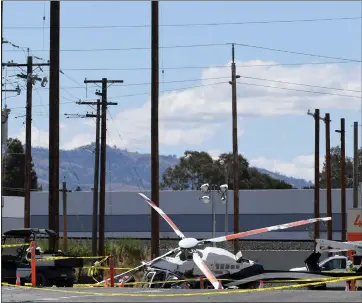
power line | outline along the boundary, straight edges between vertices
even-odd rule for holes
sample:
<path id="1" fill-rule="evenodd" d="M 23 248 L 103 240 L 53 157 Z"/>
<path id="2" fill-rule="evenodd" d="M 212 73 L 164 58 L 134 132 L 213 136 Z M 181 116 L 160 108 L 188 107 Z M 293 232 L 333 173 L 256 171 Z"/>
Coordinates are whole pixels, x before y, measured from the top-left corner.
<path id="1" fill-rule="evenodd" d="M 103 51 L 122 51 L 143 50 L 149 50 L 152 48 L 148 47 L 129 47 L 127 48 L 109 48 L 89 49 L 62 49 L 59 51 L 64 52 L 84 52 Z M 225 46 L 230 44 L 232 43 L 210 43 L 206 44 L 196 44 L 184 45 L 164 46 L 160 46 L 160 48 L 168 49 L 171 48 L 183 48 L 202 47 L 221 46 Z M 32 51 L 41 52 L 47 52 L 50 50 L 34 50 Z M 4 50 L 2 51 L 15 52 L 20 50 Z"/>
<path id="2" fill-rule="evenodd" d="M 245 76 L 240 75 L 240 78 L 244 78 L 258 80 L 274 82 L 279 83 L 287 84 L 298 85 L 302 86 L 318 88 L 335 90 L 344 91 L 354 92 L 361 93 L 362 91 L 353 90 L 345 89 L 330 87 L 321 86 L 313 85 L 298 83 L 290 82 L 275 80 L 268 79 L 262 78 L 253 77 Z"/>
<path id="3" fill-rule="evenodd" d="M 242 78 L 257 80 L 273 82 L 287 84 L 298 85 L 302 86 L 318 88 L 334 90 L 343 91 L 354 92 L 361 93 L 362 91 L 331 87 L 322 86 L 306 84 L 302 83 L 289 82 L 285 81 L 274 80 L 262 78 L 246 76 L 239 76 Z M 174 80 L 161 82 L 159 82 L 164 84 L 179 83 L 198 81 L 218 80 L 230 78 L 228 77 L 212 77 L 210 78 L 204 78 L 190 79 Z M 149 82 L 139 82 L 141 83 L 136 83 L 122 84 L 122 87 L 133 86 L 139 86 L 148 85 L 152 84 Z M 72 87 L 62 87 L 59 89 L 81 89 L 86 88 L 83 86 L 76 86 Z M 87 88 L 96 88 L 99 86 L 91 86 Z M 74 97 L 78 100 L 80 98 Z M 118 86 L 116 83 L 114 86 Z"/>
<path id="4" fill-rule="evenodd" d="M 175 80 L 160 82 L 161 83 L 179 83 L 190 82 L 206 80 L 215 80 L 226 79 L 230 77 L 213 77 L 211 78 L 205 78 L 189 79 Z M 112 86 L 120 86 L 124 87 L 131 86 L 138 86 L 149 85 L 152 83 L 150 82 L 138 82 L 138 83 L 118 84 L 119 85 L 115 84 Z M 62 87 L 65 89 L 74 89 L 87 88 L 84 86 L 75 86 L 71 87 Z M 97 88 L 100 86 L 92 85 L 90 86 L 86 87 L 88 88 Z"/>
<path id="5" fill-rule="evenodd" d="M 244 68 L 255 67 L 266 67 L 289 66 L 293 66 L 316 65 L 340 64 L 354 63 L 349 61 L 328 61 L 326 62 L 317 62 L 295 63 L 287 63 L 265 64 L 254 64 L 237 65 L 236 67 Z M 132 67 L 128 68 L 70 68 L 62 69 L 62 71 L 134 71 L 147 70 L 151 70 L 151 67 Z M 191 69 L 197 69 L 220 68 L 230 68 L 229 66 L 221 65 L 217 65 L 213 66 L 183 66 L 167 67 L 163 67 L 162 70 L 170 70 Z"/>
<path id="6" fill-rule="evenodd" d="M 280 49 L 266 47 L 253 45 L 239 43 L 235 43 L 235 45 L 243 47 L 257 48 L 260 49 L 272 51 L 281 52 L 293 54 L 303 55 L 306 56 L 311 56 L 315 57 L 331 59 L 342 60 L 353 62 L 362 62 L 361 60 L 352 59 L 336 57 L 322 55 L 309 53 L 292 51 Z"/>
<path id="7" fill-rule="evenodd" d="M 201 23 L 195 23 L 173 24 L 167 24 L 159 25 L 159 27 L 182 27 L 205 26 L 216 26 L 237 25 L 260 24 L 286 23 L 311 22 L 333 21 L 356 20 L 361 19 L 361 17 L 338 17 L 336 18 L 323 18 L 305 19 L 283 20 L 276 20 L 254 21 L 247 21 L 225 22 Z M 99 28 L 103 29 L 110 28 L 148 28 L 151 26 L 147 24 L 142 25 L 138 25 L 134 24 L 135 25 L 91 25 L 69 26 L 61 26 L 62 29 L 92 29 Z M 24 29 L 33 30 L 38 29 L 51 28 L 48 26 L 4 26 L 4 29 Z"/>
<path id="8" fill-rule="evenodd" d="M 241 43 L 231 42 L 229 43 L 214 43 L 200 44 L 196 44 L 165 46 L 161 46 L 158 48 L 167 49 L 184 48 L 205 47 L 224 46 L 228 46 L 233 44 L 238 46 L 245 47 L 261 49 L 265 50 L 295 54 L 307 56 L 311 56 L 321 58 L 333 59 L 347 61 L 356 62 L 360 63 L 362 61 L 360 60 L 345 58 L 329 56 L 322 55 L 303 52 L 299 52 L 287 50 L 266 47 Z M 130 47 L 126 48 L 109 48 L 87 49 L 65 49 L 59 50 L 62 52 L 86 52 L 109 51 L 123 51 L 146 50 L 150 50 L 150 47 Z M 44 51 L 48 52 L 50 50 L 32 50 L 38 52 L 44 52 Z M 2 50 L 5 51 L 14 52 L 18 50 Z"/>
<path id="9" fill-rule="evenodd" d="M 248 85 L 253 86 L 265 87 L 277 89 L 296 91 L 304 92 L 308 92 L 318 94 L 330 95 L 347 97 L 352 98 L 358 98 L 360 99 L 362 97 L 348 95 L 336 94 L 323 92 L 319 92 L 307 90 L 303 90 L 287 88 L 269 86 L 265 85 L 249 83 L 242 82 L 238 82 L 238 84 Z M 200 87 L 219 85 L 229 83 L 226 81 L 222 82 L 218 82 L 192 86 L 172 89 L 168 89 L 160 91 L 161 93 L 168 92 L 179 91 L 196 88 L 202 88 Z M 145 95 L 149 96 L 150 94 L 149 92 L 145 92 L 143 93 L 129 94 L 110 97 L 107 97 L 107 99 L 111 99 L 122 98 L 140 96 Z M 76 102 L 74 101 L 71 101 L 67 102 L 60 102 L 60 104 L 73 104 Z M 22 109 L 25 107 L 23 106 L 19 107 L 15 107 L 9 108 L 10 110 L 17 109 Z M 44 105 L 33 105 L 33 107 L 38 107 Z M 270 81 L 266 79 L 262 80 L 268 81 Z M 68 99 L 66 98 L 62 98 L 66 100 Z M 83 100 L 81 101 L 85 101 L 87 100 Z M 294 83 L 297 85 L 299 84 Z"/>
<path id="10" fill-rule="evenodd" d="M 356 98 L 361 99 L 361 97 L 359 96 L 355 96 L 338 94 L 322 92 L 306 90 L 294 89 L 289 88 L 275 87 L 266 85 L 256 84 L 241 82 L 237 82 L 237 84 L 239 84 L 253 86 L 263 87 L 277 89 L 294 91 L 305 92 L 317 94 L 329 95 L 336 96 L 347 97 L 352 98 Z"/>

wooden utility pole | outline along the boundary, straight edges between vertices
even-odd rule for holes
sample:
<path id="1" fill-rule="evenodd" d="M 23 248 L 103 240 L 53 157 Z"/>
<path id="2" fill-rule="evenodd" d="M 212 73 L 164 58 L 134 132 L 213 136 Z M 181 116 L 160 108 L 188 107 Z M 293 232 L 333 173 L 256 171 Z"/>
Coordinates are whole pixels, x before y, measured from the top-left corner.
<path id="1" fill-rule="evenodd" d="M 112 84 L 117 83 L 123 83 L 123 80 L 109 80 L 106 78 L 102 78 L 102 80 L 84 80 L 84 83 L 102 83 L 102 92 L 95 94 L 102 96 L 102 102 L 101 125 L 101 140 L 100 163 L 100 183 L 99 216 L 99 248 L 98 250 L 99 256 L 104 256 L 105 252 L 104 247 L 104 242 L 105 208 L 105 196 L 106 174 L 106 135 L 107 105 L 117 105 L 118 103 L 111 102 L 107 102 L 107 84 L 110 83 Z"/>
<path id="2" fill-rule="evenodd" d="M 17 74 L 18 77 L 26 79 L 27 85 L 26 110 L 26 122 L 25 145 L 25 166 L 24 193 L 24 228 L 30 228 L 30 203 L 31 181 L 31 161 L 32 157 L 31 152 L 31 136 L 32 114 L 32 91 L 33 85 L 37 81 L 42 81 L 42 79 L 38 77 L 33 75 L 33 66 L 49 66 L 49 63 L 33 64 L 33 58 L 29 56 L 26 64 L 8 63 L 2 63 L 2 66 L 17 67 L 27 67 L 27 74 Z"/>
<path id="3" fill-rule="evenodd" d="M 159 133 L 158 117 L 159 87 L 159 28 L 158 1 L 151 1 L 151 21 L 152 25 L 151 32 L 151 86 L 151 200 L 159 207 Z M 152 208 L 151 211 L 151 253 L 152 259 L 159 256 L 159 243 L 160 221 L 158 213 Z"/>
<path id="4" fill-rule="evenodd" d="M 341 134 L 341 166 L 340 172 L 341 186 L 341 213 L 342 219 L 341 217 L 342 232 L 341 241 L 346 241 L 346 183 L 345 162 L 345 119 L 341 117 L 341 126 L 340 130 L 336 130 L 336 132 Z"/>
<path id="5" fill-rule="evenodd" d="M 64 182 L 63 180 L 62 189 L 59 191 L 62 192 L 63 206 L 63 244 L 63 250 L 66 254 L 68 252 L 67 239 L 67 192 L 71 192 L 71 190 L 67 190 L 66 182 L 64 176 Z"/>
<path id="6" fill-rule="evenodd" d="M 50 60 L 49 81 L 49 198 L 48 202 L 49 208 L 48 223 L 48 227 L 58 233 L 59 233 L 59 71 L 60 65 L 59 61 L 60 47 L 60 1 L 50 1 L 50 51 L 49 56 Z"/>
<path id="7" fill-rule="evenodd" d="M 95 256 L 97 255 L 97 228 L 98 222 L 97 224 L 98 218 L 98 198 L 99 192 L 98 188 L 99 178 L 99 154 L 100 148 L 99 150 L 100 130 L 100 113 L 101 101 L 97 99 L 97 102 L 76 102 L 79 104 L 93 105 L 96 104 L 97 106 L 97 111 L 96 115 L 87 113 L 84 117 L 92 118 L 96 117 L 96 129 L 95 152 L 94 175 L 93 198 L 93 203 L 92 224 L 92 255 Z"/>
<path id="8" fill-rule="evenodd" d="M 353 173 L 353 208 L 357 208 L 358 206 L 358 183 L 359 185 L 358 170 L 359 157 L 358 150 L 358 122 L 354 122 L 354 157 L 353 168 L 354 166 Z"/>
<path id="9" fill-rule="evenodd" d="M 313 117 L 315 121 L 315 154 L 314 177 L 314 217 L 316 218 L 320 217 L 320 205 L 319 201 L 320 195 L 320 184 L 319 179 L 320 175 L 319 168 L 319 149 L 320 142 L 319 138 L 320 134 L 320 111 L 319 109 L 315 109 L 315 113 L 313 114 L 308 110 L 307 114 Z M 319 237 L 319 222 L 314 223 L 314 239 L 318 239 Z"/>
<path id="10" fill-rule="evenodd" d="M 331 168 L 330 147 L 330 122 L 331 122 L 329 113 L 326 113 L 325 116 L 324 120 L 326 129 L 325 128 L 326 134 L 326 193 L 327 215 L 328 217 L 332 217 L 332 207 L 331 186 Z M 328 240 L 332 240 L 332 220 L 330 220 L 327 224 L 327 232 Z"/>
<path id="11" fill-rule="evenodd" d="M 239 233 L 239 168 L 238 147 L 237 124 L 237 100 L 236 79 L 241 77 L 236 75 L 236 69 L 234 51 L 234 43 L 232 46 L 232 52 L 231 75 L 232 79 L 230 83 L 232 86 L 232 134 L 233 156 L 233 189 L 234 211 L 234 233 Z M 234 253 L 237 253 L 239 250 L 239 241 L 237 238 L 234 242 Z"/>
<path id="12" fill-rule="evenodd" d="M 25 147 L 25 182 L 24 187 L 25 191 L 24 198 L 24 228 L 30 228 L 30 202 L 31 180 L 31 136 L 32 114 L 32 84 L 33 58 L 30 56 L 27 61 L 27 87 L 26 110 L 26 125 L 25 142 L 26 140 Z"/>

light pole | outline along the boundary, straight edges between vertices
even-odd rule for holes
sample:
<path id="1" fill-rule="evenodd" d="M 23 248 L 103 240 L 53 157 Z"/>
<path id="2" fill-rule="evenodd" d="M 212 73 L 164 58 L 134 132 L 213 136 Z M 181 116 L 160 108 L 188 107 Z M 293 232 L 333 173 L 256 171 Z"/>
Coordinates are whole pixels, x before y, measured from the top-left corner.
<path id="1" fill-rule="evenodd" d="M 228 232 L 228 165 L 224 160 L 220 160 L 220 163 L 223 168 L 224 168 L 224 172 L 225 184 L 221 186 L 220 185 L 221 199 L 222 204 L 225 204 L 225 220 L 224 218 L 225 226 L 225 233 L 227 236 Z"/>
<path id="2" fill-rule="evenodd" d="M 221 202 L 223 204 L 225 204 L 225 233 L 227 236 L 228 232 L 228 185 L 226 184 L 224 184 L 220 186 Z"/>
<path id="3" fill-rule="evenodd" d="M 219 186 L 219 190 L 217 190 L 218 186 L 216 185 L 211 185 L 211 188 L 208 183 L 201 185 L 200 189 L 204 194 L 210 193 L 211 197 L 211 199 L 209 195 L 204 195 L 198 199 L 203 201 L 203 203 L 208 204 L 209 204 L 211 200 L 212 212 L 212 237 L 215 238 L 216 236 L 216 220 L 215 207 L 214 198 L 213 196 L 216 189 L 220 195 L 221 193 L 221 203 L 224 204 L 224 202 L 227 206 L 227 197 L 228 185 L 226 184 Z M 213 243 L 213 246 L 216 246 L 216 243 Z M 225 225 L 226 227 L 226 233 L 227 231 L 227 225 Z"/>

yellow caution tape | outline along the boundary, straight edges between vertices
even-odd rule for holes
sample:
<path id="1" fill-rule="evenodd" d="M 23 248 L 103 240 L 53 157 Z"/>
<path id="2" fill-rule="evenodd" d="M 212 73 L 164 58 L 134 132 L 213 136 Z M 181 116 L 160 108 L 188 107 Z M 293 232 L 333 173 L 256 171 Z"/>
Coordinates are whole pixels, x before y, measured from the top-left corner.
<path id="1" fill-rule="evenodd" d="M 3 248 L 17 247 L 26 246 L 30 246 L 30 245 L 29 243 L 25 243 L 23 244 L 4 244 L 0 246 Z"/>
<path id="2" fill-rule="evenodd" d="M 175 280 L 159 281 L 149 282 L 145 281 L 139 282 L 114 283 L 115 286 L 122 284 L 126 286 L 127 285 L 133 285 L 148 284 L 152 285 L 156 284 L 173 283 L 182 283 L 187 282 L 198 281 L 201 279 L 197 278 L 192 278 L 194 279 Z M 301 280 L 303 279 L 287 280 L 268 280 L 264 281 L 264 283 L 276 283 L 289 281 L 290 282 L 313 282 L 324 281 L 320 283 L 328 283 L 332 280 L 336 279 L 335 277 L 329 277 L 327 278 L 321 278 L 307 279 Z M 98 284 L 74 284 L 73 288 L 74 287 L 78 288 L 79 287 L 104 287 L 105 283 L 103 281 Z M 361 278 L 362 278 L 362 276 L 358 277 L 354 277 L 351 279 L 353 277 L 344 277 L 338 278 L 338 279 L 351 280 L 357 280 Z M 237 281 L 239 280 L 227 279 L 216 279 L 219 281 Z M 204 278 L 204 280 L 209 280 L 206 278 Z"/>
<path id="3" fill-rule="evenodd" d="M 93 276 L 99 273 L 98 272 L 100 265 L 108 259 L 108 256 L 99 261 L 95 262 L 93 266 L 92 265 L 88 271 L 88 276 L 89 276 L 97 283 L 99 283 L 99 281 Z"/>
<path id="4" fill-rule="evenodd" d="M 131 268 L 115 267 L 114 270 L 129 270 L 133 268 Z M 97 266 L 97 269 L 110 270 L 110 267 L 107 267 Z M 87 269 L 87 268 L 91 268 L 94 266 L 83 266 L 82 268 Z"/>
<path id="5" fill-rule="evenodd" d="M 283 283 L 300 282 L 311 282 L 316 281 L 314 282 L 321 281 L 326 281 L 335 279 L 340 277 L 328 277 L 324 278 L 318 278 L 302 279 L 298 279 L 282 280 L 284 279 L 278 280 L 266 280 L 260 279 L 264 281 L 264 283 Z M 356 276 L 351 276 L 349 277 L 343 277 L 347 279 L 350 278 L 354 277 Z"/>
<path id="6" fill-rule="evenodd" d="M 95 259 L 104 258 L 104 256 L 91 256 L 79 257 L 63 256 L 59 256 L 57 257 L 49 257 L 36 259 L 36 261 L 48 261 L 57 260 L 74 259 Z M 106 256 L 106 258 L 109 258 L 109 256 Z"/>
<path id="7" fill-rule="evenodd" d="M 312 282 L 314 283 L 303 284 L 299 284 L 284 286 L 271 287 L 251 289 L 243 289 L 221 290 L 213 290 L 205 292 L 179 293 L 146 293 L 139 293 L 119 292 L 115 293 L 107 292 L 98 292 L 80 291 L 68 290 L 53 288 L 37 288 L 37 290 L 42 291 L 47 291 L 63 293 L 72 294 L 79 294 L 101 296 L 107 296 L 114 297 L 112 296 L 127 297 L 175 297 L 198 296 L 223 295 L 230 295 L 244 293 L 257 292 L 275 290 L 281 290 L 293 288 L 301 288 L 309 286 L 314 286 L 323 284 L 326 282 Z M 331 283 L 344 281 L 349 280 L 356 280 L 362 278 L 362 275 L 357 277 L 343 277 L 329 281 Z M 8 286 L 28 289 L 32 289 L 32 287 L 24 286 L 19 286 L 2 283 L 2 285 Z"/>

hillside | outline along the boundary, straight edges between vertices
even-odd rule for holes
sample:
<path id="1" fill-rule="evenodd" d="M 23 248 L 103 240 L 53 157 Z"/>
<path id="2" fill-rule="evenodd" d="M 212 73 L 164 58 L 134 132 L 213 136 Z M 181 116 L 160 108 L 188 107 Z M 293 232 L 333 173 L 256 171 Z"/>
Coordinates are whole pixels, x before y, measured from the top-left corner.
<path id="1" fill-rule="evenodd" d="M 107 146 L 107 190 L 128 190 L 149 189 L 151 185 L 151 175 L 150 154 L 141 154 L 137 152 L 129 152 L 113 147 Z M 79 185 L 82 190 L 89 190 L 93 187 L 94 159 L 94 153 L 92 155 L 93 145 L 88 145 L 71 150 L 60 150 L 60 181 L 62 181 L 64 176 L 66 177 L 67 187 L 73 190 Z M 33 159 L 39 182 L 42 184 L 44 190 L 48 190 L 48 149 L 43 148 L 33 147 L 32 149 Z M 257 168 L 260 172 L 269 174 L 273 178 L 281 180 L 291 184 L 297 188 L 310 185 L 311 183 L 305 180 L 288 177 L 278 173 L 271 172 L 261 168 Z M 168 155 L 160 155 L 159 163 L 160 167 L 160 178 L 167 167 L 177 164 L 179 159 L 175 156 Z M 111 167 L 108 166 L 111 162 Z"/>

